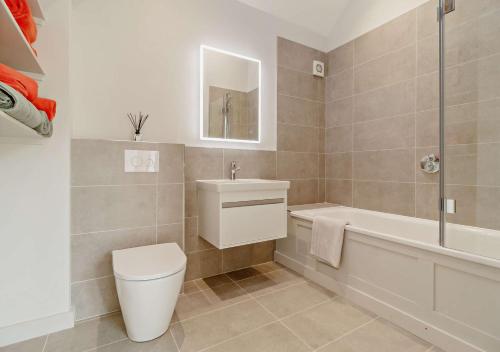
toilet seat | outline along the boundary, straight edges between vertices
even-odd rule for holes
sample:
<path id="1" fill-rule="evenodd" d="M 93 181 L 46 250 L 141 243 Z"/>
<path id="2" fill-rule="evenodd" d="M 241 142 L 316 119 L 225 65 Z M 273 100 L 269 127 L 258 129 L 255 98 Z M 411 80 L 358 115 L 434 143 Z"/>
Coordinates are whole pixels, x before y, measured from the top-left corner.
<path id="1" fill-rule="evenodd" d="M 130 281 L 142 281 L 159 279 L 171 276 L 185 269 L 187 260 L 185 254 L 176 243 L 161 244 L 138 247 L 120 250 L 114 250 L 112 253 L 113 266 L 115 278 Z"/>

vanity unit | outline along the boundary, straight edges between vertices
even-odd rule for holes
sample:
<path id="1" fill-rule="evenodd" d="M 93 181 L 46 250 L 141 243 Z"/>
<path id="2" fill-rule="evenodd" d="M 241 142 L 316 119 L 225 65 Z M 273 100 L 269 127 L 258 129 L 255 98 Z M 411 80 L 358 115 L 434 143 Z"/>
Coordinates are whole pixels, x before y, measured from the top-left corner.
<path id="1" fill-rule="evenodd" d="M 216 247 L 220 249 L 287 237 L 287 189 L 291 186 L 288 181 L 252 179 L 238 179 L 236 180 L 207 180 L 197 181 L 199 218 L 199 235 Z"/>

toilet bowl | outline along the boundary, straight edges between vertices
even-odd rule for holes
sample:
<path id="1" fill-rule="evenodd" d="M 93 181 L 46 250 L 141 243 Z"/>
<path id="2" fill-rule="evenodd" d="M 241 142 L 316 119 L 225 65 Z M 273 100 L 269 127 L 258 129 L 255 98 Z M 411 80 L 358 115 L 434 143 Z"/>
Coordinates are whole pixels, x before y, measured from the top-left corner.
<path id="1" fill-rule="evenodd" d="M 119 301 L 128 336 L 132 341 L 141 342 L 154 339 L 162 335 L 168 329 L 183 282 L 186 266 L 186 256 L 176 243 L 160 244 L 112 251 L 112 257 L 114 274 Z"/>

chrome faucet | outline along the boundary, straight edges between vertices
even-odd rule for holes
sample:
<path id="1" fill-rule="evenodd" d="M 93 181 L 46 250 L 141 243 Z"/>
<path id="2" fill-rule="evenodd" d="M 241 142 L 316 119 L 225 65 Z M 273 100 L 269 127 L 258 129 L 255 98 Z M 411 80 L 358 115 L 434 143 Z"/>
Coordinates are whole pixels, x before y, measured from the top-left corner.
<path id="1" fill-rule="evenodd" d="M 237 162 L 236 161 L 232 161 L 231 164 L 231 180 L 236 180 L 236 174 L 240 169 L 241 168 L 237 166 Z"/>

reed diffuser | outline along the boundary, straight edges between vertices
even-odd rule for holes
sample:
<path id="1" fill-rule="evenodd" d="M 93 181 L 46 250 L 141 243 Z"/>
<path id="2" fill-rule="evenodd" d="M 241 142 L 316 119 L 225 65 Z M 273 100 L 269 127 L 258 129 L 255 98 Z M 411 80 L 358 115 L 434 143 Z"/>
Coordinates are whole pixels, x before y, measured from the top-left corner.
<path id="1" fill-rule="evenodd" d="M 141 132 L 143 127 L 149 116 L 150 115 L 145 115 L 141 113 L 140 111 L 138 115 L 133 115 L 135 114 L 128 113 L 127 116 L 132 125 L 134 129 L 134 133 L 133 138 L 134 141 L 141 141 L 142 139 L 142 134 Z"/>

